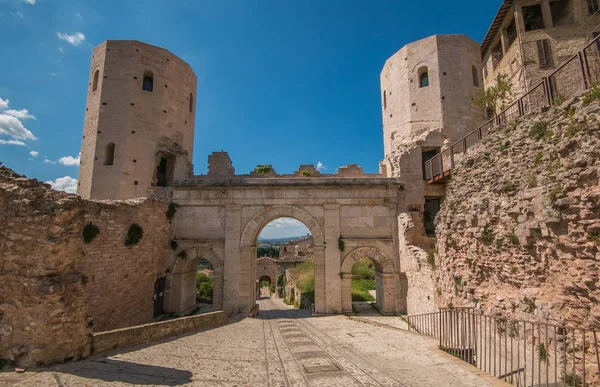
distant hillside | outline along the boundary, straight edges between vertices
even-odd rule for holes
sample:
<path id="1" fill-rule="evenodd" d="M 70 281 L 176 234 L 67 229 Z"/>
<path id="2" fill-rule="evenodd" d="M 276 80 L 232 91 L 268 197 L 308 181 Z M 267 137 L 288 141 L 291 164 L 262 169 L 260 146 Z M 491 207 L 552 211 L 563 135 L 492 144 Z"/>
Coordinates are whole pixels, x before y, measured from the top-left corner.
<path id="1" fill-rule="evenodd" d="M 275 238 L 265 238 L 259 237 L 258 240 L 259 242 L 263 243 L 282 244 L 286 242 L 294 240 L 298 240 L 307 237 L 304 235 L 300 236 L 291 237 Z"/>

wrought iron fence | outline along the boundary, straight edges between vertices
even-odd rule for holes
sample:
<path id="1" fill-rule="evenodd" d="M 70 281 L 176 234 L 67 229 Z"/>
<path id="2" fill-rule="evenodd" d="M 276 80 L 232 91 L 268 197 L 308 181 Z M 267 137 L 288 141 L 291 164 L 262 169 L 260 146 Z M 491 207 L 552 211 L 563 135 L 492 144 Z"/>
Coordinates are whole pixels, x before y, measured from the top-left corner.
<path id="1" fill-rule="evenodd" d="M 409 330 L 439 339 L 439 348 L 482 370 L 516 386 L 571 386 L 575 387 L 596 386 L 600 384 L 600 363 L 596 331 L 550 324 L 531 322 L 481 314 L 470 308 L 462 308 L 448 309 L 444 308 L 437 312 L 406 317 Z"/>
<path id="2" fill-rule="evenodd" d="M 510 104 L 494 118 L 449 146 L 449 150 L 444 150 L 424 163 L 425 177 L 429 183 L 439 181 L 448 176 L 454 168 L 457 156 L 465 153 L 468 149 L 487 136 L 491 128 L 512 122 L 517 118 L 526 114 L 539 111 L 544 107 L 553 105 L 581 93 L 600 81 L 600 35 L 576 54 L 571 57 L 548 76 L 544 78 L 528 92 Z"/>

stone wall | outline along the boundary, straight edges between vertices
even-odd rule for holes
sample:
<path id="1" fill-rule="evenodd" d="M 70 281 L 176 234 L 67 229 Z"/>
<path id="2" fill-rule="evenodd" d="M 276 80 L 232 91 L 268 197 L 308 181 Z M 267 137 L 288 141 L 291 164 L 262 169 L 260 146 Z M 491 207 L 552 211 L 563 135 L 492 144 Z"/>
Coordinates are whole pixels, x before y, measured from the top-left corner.
<path id="1" fill-rule="evenodd" d="M 113 350 L 119 348 L 124 348 L 136 345 L 149 343 L 161 340 L 171 336 L 207 329 L 226 323 L 228 319 L 227 315 L 221 311 L 202 314 L 136 326 L 103 332 L 93 334 L 93 353 L 100 353 Z"/>
<path id="2" fill-rule="evenodd" d="M 518 123 L 496 129 L 491 136 L 471 150 L 455 170 L 447 187 L 446 198 L 436 220 L 438 254 L 435 258 L 436 301 L 439 306 L 475 306 L 490 314 L 498 313 L 509 317 L 597 328 L 600 323 L 600 289 L 598 260 L 600 256 L 600 129 L 598 122 L 600 107 L 597 103 L 586 104 L 576 98 L 542 114 L 525 116 Z"/>
<path id="3" fill-rule="evenodd" d="M 89 334 L 93 331 L 105 330 L 152 321 L 154 281 L 165 274 L 168 265 L 170 228 L 165 215 L 166 205 L 152 201 L 100 202 L 86 201 L 77 196 L 55 191 L 45 184 L 18 175 L 0 165 L 0 255 L 2 259 L 0 270 L 0 358 L 26 366 L 81 358 L 89 353 Z M 128 228 L 133 223 L 139 223 L 147 232 L 137 245 L 130 247 L 124 245 Z M 82 235 L 83 227 L 91 221 L 101 233 L 89 244 L 84 243 Z"/>

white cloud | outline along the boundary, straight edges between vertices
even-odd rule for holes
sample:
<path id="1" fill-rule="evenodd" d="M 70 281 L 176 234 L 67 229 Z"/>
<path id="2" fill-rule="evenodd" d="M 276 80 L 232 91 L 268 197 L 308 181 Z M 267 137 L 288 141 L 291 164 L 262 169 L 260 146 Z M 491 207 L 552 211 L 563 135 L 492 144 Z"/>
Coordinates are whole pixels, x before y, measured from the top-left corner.
<path id="1" fill-rule="evenodd" d="M 44 158 L 43 162 L 47 164 L 55 164 L 58 162 L 54 161 L 53 161 L 47 158 Z"/>
<path id="2" fill-rule="evenodd" d="M 57 35 L 60 40 L 63 40 L 74 46 L 77 46 L 81 44 L 85 39 L 85 37 L 83 33 L 79 32 L 77 32 L 73 34 L 62 33 L 58 32 Z"/>
<path id="3" fill-rule="evenodd" d="M 36 0 L 21 0 L 21 1 L 31 5 L 34 5 L 36 2 Z"/>
<path id="4" fill-rule="evenodd" d="M 0 144 L 8 145 L 12 145 L 25 146 L 26 144 L 24 142 L 15 140 L 4 140 L 0 139 Z"/>
<path id="5" fill-rule="evenodd" d="M 316 168 L 316 170 L 320 172 L 325 170 L 328 168 L 320 161 L 318 161 Z"/>
<path id="6" fill-rule="evenodd" d="M 48 74 L 51 76 L 56 76 L 57 74 L 58 73 L 53 73 L 55 72 Z"/>
<path id="7" fill-rule="evenodd" d="M 260 233 L 260 237 L 265 238 L 274 238 L 293 237 L 302 236 L 310 233 L 309 229 L 301 222 L 295 219 L 291 218 L 279 218 L 272 221 L 266 225 Z"/>
<path id="8" fill-rule="evenodd" d="M 77 157 L 67 156 L 63 157 L 58 160 L 59 163 L 64 165 L 67 166 L 79 166 L 80 162 L 80 158 L 81 152 L 80 152 Z"/>
<path id="9" fill-rule="evenodd" d="M 39 156 L 39 152 L 37 151 L 30 151 L 29 153 L 33 159 L 34 158 L 35 158 Z"/>
<path id="10" fill-rule="evenodd" d="M 78 180 L 69 176 L 64 176 L 57 179 L 53 181 L 46 181 L 46 183 L 51 185 L 52 188 L 59 191 L 63 191 L 69 193 L 76 193 Z"/>
<path id="11" fill-rule="evenodd" d="M 0 110 L 6 109 L 8 108 L 9 100 L 3 100 L 1 97 L 0 100 Z"/>
<path id="12" fill-rule="evenodd" d="M 36 119 L 35 116 L 31 115 L 27 109 L 23 109 L 19 110 L 10 109 L 3 112 L 3 114 L 6 114 L 22 120 L 25 119 Z"/>
<path id="13" fill-rule="evenodd" d="M 37 140 L 33 133 L 24 127 L 21 121 L 17 118 L 0 112 L 0 135 L 5 135 L 17 140 Z"/>

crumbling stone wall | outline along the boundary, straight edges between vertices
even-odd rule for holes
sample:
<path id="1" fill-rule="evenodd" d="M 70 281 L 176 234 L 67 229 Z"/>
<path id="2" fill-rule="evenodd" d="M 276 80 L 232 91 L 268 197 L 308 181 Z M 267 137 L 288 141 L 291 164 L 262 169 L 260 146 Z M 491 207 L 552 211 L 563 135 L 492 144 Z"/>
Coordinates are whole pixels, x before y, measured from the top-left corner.
<path id="1" fill-rule="evenodd" d="M 453 176 L 447 187 L 446 198 L 436 220 L 437 248 L 435 263 L 436 301 L 439 306 L 475 306 L 487 313 L 496 313 L 515 318 L 597 327 L 600 323 L 600 285 L 599 281 L 600 235 L 600 129 L 598 122 L 600 107 L 597 103 L 587 104 L 575 98 L 542 114 L 525 116 L 518 123 L 496 129 L 491 136 L 470 151 L 454 171 Z"/>
<path id="2" fill-rule="evenodd" d="M 154 281 L 166 272 L 165 262 L 171 253 L 169 248 L 170 228 L 165 215 L 166 205 L 152 201 L 98 202 L 84 200 L 77 196 L 52 190 L 49 185 L 17 175 L 9 169 L 0 166 L 0 291 L 0 359 L 25 366 L 56 362 L 84 357 L 90 352 L 90 332 L 129 326 L 152 321 L 152 302 Z M 139 223 L 146 233 L 137 245 L 130 247 L 123 245 L 130 223 Z M 91 221 L 101 232 L 90 244 L 85 244 L 82 235 L 83 227 Z"/>

